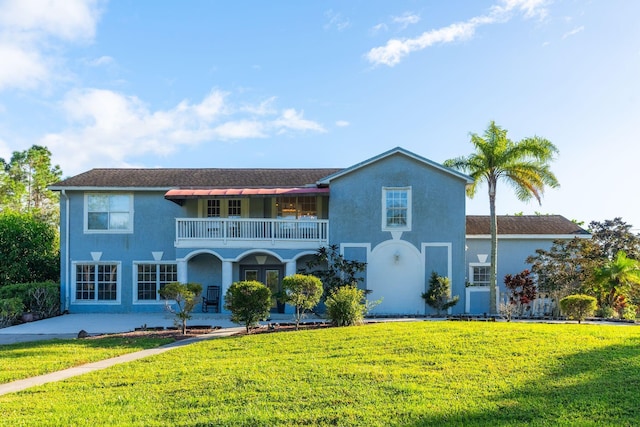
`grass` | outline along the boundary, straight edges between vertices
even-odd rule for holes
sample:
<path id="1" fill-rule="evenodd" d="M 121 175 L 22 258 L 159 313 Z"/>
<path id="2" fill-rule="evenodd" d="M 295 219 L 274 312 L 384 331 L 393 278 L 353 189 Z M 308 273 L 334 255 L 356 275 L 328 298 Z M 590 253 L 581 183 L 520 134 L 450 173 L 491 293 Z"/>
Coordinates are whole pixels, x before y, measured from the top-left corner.
<path id="1" fill-rule="evenodd" d="M 466 425 L 507 426 L 534 425 L 619 426 L 640 424 L 640 328 L 625 326 L 459 322 L 420 322 L 412 323 L 386 323 L 360 327 L 268 334 L 211 340 L 176 349 L 160 355 L 59 382 L 0 397 L 1 425 L 94 425 L 285 426 L 308 425 L 417 426 Z"/>
<path id="2" fill-rule="evenodd" d="M 114 337 L 80 340 L 56 340 L 21 343 L 0 346 L 0 384 L 49 373 L 84 364 L 114 357 L 128 353 L 155 347 L 172 342 L 172 338 L 128 337 Z"/>

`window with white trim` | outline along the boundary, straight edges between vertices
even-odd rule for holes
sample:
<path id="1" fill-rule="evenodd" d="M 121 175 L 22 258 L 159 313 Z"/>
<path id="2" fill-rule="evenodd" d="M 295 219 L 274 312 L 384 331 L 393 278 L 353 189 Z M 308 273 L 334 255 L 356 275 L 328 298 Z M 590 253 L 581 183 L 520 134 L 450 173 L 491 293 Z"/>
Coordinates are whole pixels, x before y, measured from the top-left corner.
<path id="1" fill-rule="evenodd" d="M 92 262 L 75 263 L 75 301 L 80 302 L 119 302 L 119 277 L 118 272 L 120 263 Z"/>
<path id="2" fill-rule="evenodd" d="M 470 267 L 471 271 L 471 286 L 489 286 L 490 282 L 490 265 L 477 265 Z"/>
<path id="3" fill-rule="evenodd" d="M 382 191 L 383 214 L 382 223 L 382 229 L 385 231 L 411 231 L 411 187 L 384 187 Z"/>
<path id="4" fill-rule="evenodd" d="M 248 210 L 248 199 L 221 199 L 209 199 L 205 200 L 205 203 L 198 205 L 204 217 L 213 218 L 241 218 L 243 210 Z"/>
<path id="5" fill-rule="evenodd" d="M 133 194 L 90 193 L 85 195 L 85 231 L 93 233 L 105 232 L 108 233 L 131 233 L 133 230 Z"/>
<path id="6" fill-rule="evenodd" d="M 134 263 L 136 274 L 135 284 L 136 288 L 135 299 L 139 302 L 161 301 L 160 292 L 167 283 L 177 282 L 177 263 Z"/>

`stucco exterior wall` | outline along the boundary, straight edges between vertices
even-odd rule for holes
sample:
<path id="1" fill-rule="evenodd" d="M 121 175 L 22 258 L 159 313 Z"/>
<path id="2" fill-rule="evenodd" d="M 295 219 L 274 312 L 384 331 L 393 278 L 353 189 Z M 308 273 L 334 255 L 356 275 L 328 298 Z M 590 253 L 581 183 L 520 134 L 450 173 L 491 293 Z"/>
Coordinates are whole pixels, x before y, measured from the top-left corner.
<path id="1" fill-rule="evenodd" d="M 394 154 L 332 180 L 329 211 L 330 225 L 330 243 L 342 245 L 344 249 L 366 245 L 368 267 L 367 278 L 363 286 L 372 291 L 371 300 L 382 298 L 382 303 L 373 311 L 381 314 L 399 314 L 405 306 L 404 314 L 424 314 L 432 311 L 421 298 L 432 270 L 450 278 L 452 283 L 452 293 L 462 295 L 464 291 L 465 201 L 465 181 L 446 172 L 404 155 Z M 383 231 L 383 187 L 411 187 L 411 229 L 394 236 L 390 231 Z M 452 312 L 461 310 L 459 305 Z"/>
<path id="2" fill-rule="evenodd" d="M 182 215 L 182 209 L 177 204 L 163 199 L 164 192 L 135 192 L 133 199 L 133 233 L 84 233 L 85 191 L 70 191 L 65 193 L 69 199 L 69 222 L 68 235 L 69 239 L 67 245 L 66 208 L 66 200 L 61 196 L 61 253 L 66 254 L 68 249 L 69 263 L 65 262 L 64 255 L 61 264 L 61 280 L 63 289 L 69 284 L 69 295 L 61 294 L 63 308 L 67 302 L 74 312 L 117 312 L 158 310 L 150 305 L 133 307 L 133 261 L 154 261 L 153 252 L 162 252 L 162 260 L 176 260 L 176 251 L 174 246 L 175 226 L 175 218 Z M 119 304 L 111 303 L 73 302 L 74 262 L 91 262 L 98 255 L 101 262 L 119 262 L 119 276 L 120 286 Z"/>

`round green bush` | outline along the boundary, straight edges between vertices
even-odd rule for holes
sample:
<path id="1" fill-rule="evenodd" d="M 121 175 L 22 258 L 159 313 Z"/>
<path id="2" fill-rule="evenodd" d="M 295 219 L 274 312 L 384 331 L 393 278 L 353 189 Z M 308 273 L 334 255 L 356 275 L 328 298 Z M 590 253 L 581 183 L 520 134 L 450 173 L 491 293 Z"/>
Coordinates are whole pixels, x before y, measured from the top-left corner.
<path id="1" fill-rule="evenodd" d="M 559 301 L 561 310 L 570 318 L 578 320 L 578 324 L 587 317 L 593 315 L 597 307 L 597 299 L 589 295 L 579 294 L 575 295 L 570 295 L 564 298 Z"/>
<path id="2" fill-rule="evenodd" d="M 326 314 L 333 324 L 337 326 L 349 326 L 361 323 L 367 311 L 367 307 L 364 295 L 364 291 L 353 286 L 347 285 L 333 290 L 328 296 L 325 303 L 326 307 Z"/>

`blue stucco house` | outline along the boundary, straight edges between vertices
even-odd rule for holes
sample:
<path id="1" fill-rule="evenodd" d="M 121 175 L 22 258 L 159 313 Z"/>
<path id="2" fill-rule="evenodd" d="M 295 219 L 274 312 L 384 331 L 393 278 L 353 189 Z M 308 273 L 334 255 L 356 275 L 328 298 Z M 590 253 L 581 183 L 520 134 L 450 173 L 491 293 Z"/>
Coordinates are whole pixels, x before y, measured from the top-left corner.
<path id="1" fill-rule="evenodd" d="M 50 188 L 60 192 L 61 296 L 63 309 L 72 312 L 161 312 L 165 304 L 157 292 L 166 282 L 198 282 L 206 288 L 217 286 L 223 299 L 227 288 L 236 280 L 260 280 L 276 293 L 284 276 L 298 272 L 321 246 L 337 244 L 346 258 L 368 263 L 362 286 L 369 291 L 369 298 L 382 301 L 373 311 L 380 315 L 424 315 L 433 312 L 421 298 L 432 270 L 451 279 L 453 293 L 462 299 L 451 313 L 487 312 L 488 290 L 481 280 L 488 252 L 481 217 L 465 217 L 465 188 L 472 180 L 465 175 L 399 147 L 344 169 L 94 169 L 59 182 Z M 554 226 L 545 231 L 543 220 L 535 231 L 540 238 L 515 238 L 535 220 L 525 217 L 511 217 L 516 223 L 505 237 L 509 255 L 500 266 L 501 272 L 516 273 L 523 269 L 524 259 L 538 247 L 548 247 L 555 238 L 569 238 L 587 233 L 563 217 L 553 217 Z M 274 302 L 273 312 L 287 312 L 291 309 Z M 222 310 L 222 300 L 213 310 Z"/>

